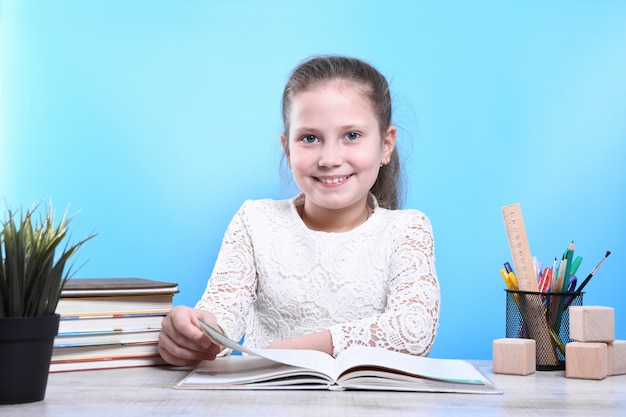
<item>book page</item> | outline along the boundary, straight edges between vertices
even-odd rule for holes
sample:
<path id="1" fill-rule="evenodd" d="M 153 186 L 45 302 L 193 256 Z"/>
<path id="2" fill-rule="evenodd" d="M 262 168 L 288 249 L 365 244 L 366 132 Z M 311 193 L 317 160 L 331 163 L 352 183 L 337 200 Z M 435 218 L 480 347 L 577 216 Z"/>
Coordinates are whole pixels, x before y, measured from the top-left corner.
<path id="1" fill-rule="evenodd" d="M 315 370 L 328 376 L 334 381 L 338 375 L 335 358 L 323 352 L 312 350 L 278 349 L 259 349 L 247 348 L 230 339 L 201 319 L 199 321 L 203 330 L 212 341 L 217 344 L 244 353 L 261 357 L 277 362 L 288 365 Z"/>
<path id="2" fill-rule="evenodd" d="M 415 356 L 387 350 L 361 346 L 355 346 L 337 355 L 338 372 L 343 375 L 352 368 L 369 369 L 380 368 L 378 373 L 392 373 L 395 368 L 403 373 L 410 374 L 415 376 L 449 382 L 483 385 L 490 383 L 482 374 L 466 361 L 453 359 L 438 359 Z"/>
<path id="3" fill-rule="evenodd" d="M 181 389 L 283 389 L 327 389 L 333 382 L 325 375 L 312 370 L 291 366 L 257 356 L 241 356 L 222 357 L 212 361 L 204 361 L 175 387 Z"/>

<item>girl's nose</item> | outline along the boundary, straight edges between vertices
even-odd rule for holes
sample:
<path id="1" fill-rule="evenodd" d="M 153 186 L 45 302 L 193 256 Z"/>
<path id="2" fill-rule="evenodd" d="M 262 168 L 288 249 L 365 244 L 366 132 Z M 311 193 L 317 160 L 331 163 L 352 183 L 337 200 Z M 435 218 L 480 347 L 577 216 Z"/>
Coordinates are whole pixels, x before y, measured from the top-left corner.
<path id="1" fill-rule="evenodd" d="M 342 150 L 340 149 L 340 145 L 332 143 L 326 142 L 323 146 L 321 150 L 318 162 L 318 166 L 324 167 L 328 167 L 340 165 L 343 161 Z"/>

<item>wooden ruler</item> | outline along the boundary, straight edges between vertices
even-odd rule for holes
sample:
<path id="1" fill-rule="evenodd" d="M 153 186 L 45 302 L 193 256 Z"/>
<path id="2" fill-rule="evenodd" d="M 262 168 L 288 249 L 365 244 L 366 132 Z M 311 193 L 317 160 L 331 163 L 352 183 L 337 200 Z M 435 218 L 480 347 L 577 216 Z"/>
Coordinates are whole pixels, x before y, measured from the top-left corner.
<path id="1" fill-rule="evenodd" d="M 521 208 L 519 203 L 515 203 L 502 208 L 502 212 L 511 253 L 519 288 L 521 291 L 538 291 L 538 285 L 535 271 L 532 262 L 532 257 L 526 232 L 522 215 Z"/>
<path id="2" fill-rule="evenodd" d="M 536 274 L 532 262 L 532 257 L 519 202 L 502 207 L 502 211 L 511 254 L 520 291 L 538 292 L 538 284 Z M 514 296 L 523 319 L 527 325 L 530 337 L 536 341 L 536 357 L 538 365 L 547 366 L 554 366 L 558 364 L 558 359 L 553 341 L 544 312 L 541 300 L 537 294 L 527 294 L 521 293 Z"/>

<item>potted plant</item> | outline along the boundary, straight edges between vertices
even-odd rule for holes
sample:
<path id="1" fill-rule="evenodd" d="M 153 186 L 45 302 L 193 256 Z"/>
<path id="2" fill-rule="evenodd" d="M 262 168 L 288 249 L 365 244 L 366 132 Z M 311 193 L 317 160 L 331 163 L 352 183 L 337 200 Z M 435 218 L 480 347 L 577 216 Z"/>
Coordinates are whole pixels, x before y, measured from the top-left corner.
<path id="1" fill-rule="evenodd" d="M 44 399 L 54 339 L 58 332 L 59 316 L 55 311 L 65 282 L 69 279 L 72 266 L 69 262 L 83 244 L 96 235 L 90 235 L 74 244 L 66 243 L 60 246 L 68 236 L 68 227 L 72 217 L 65 212 L 61 220 L 56 225 L 51 203 L 38 220 L 35 215 L 39 205 L 28 210 L 20 209 L 19 214 L 8 209 L 8 216 L 0 225 L 0 367 L 2 375 L 0 379 L 0 404 L 12 404 L 39 401 Z"/>

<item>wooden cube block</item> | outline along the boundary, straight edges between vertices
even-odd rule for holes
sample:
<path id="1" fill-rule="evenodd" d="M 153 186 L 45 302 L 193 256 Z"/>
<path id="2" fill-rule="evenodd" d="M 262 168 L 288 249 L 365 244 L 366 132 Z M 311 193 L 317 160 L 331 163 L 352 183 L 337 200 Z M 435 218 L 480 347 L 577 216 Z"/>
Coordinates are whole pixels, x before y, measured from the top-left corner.
<path id="1" fill-rule="evenodd" d="M 566 345 L 566 366 L 565 377 L 570 378 L 588 379 L 599 380 L 604 379 L 608 374 L 607 344 L 599 342 L 571 342 Z"/>
<path id="2" fill-rule="evenodd" d="M 614 325 L 614 309 L 610 307 L 594 306 L 570 306 L 569 311 L 570 339 L 582 342 L 612 342 L 615 336 Z"/>
<path id="3" fill-rule="evenodd" d="M 607 344 L 607 351 L 608 359 L 607 357 L 608 367 L 607 372 L 609 376 L 620 375 L 626 374 L 626 340 L 614 340 L 616 341 Z"/>
<path id="4" fill-rule="evenodd" d="M 536 368 L 536 341 L 533 339 L 504 338 L 494 340 L 493 345 L 493 369 L 494 373 L 517 375 L 526 375 L 534 373 Z"/>

